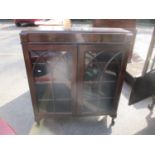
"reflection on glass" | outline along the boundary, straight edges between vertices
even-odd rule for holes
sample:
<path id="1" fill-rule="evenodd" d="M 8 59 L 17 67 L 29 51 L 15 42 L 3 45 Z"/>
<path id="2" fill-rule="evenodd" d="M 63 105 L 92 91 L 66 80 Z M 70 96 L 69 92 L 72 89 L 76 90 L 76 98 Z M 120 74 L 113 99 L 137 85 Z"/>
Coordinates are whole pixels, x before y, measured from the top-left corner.
<path id="1" fill-rule="evenodd" d="M 72 57 L 71 52 L 63 51 L 59 52 L 55 51 L 42 51 L 35 52 L 37 51 L 31 51 L 31 56 L 33 71 L 33 76 L 34 78 L 37 97 L 37 101 L 39 106 L 39 109 L 42 110 L 49 112 L 71 112 L 71 103 L 72 99 L 71 94 L 71 75 Z"/>
<path id="2" fill-rule="evenodd" d="M 88 51 L 85 56 L 85 70 L 84 79 L 83 90 L 84 88 L 83 95 L 83 100 L 82 111 L 85 112 L 101 112 L 103 111 L 110 110 L 112 107 L 114 96 L 115 95 L 116 81 L 117 81 L 121 63 L 121 56 L 122 58 L 121 52 L 100 51 L 96 52 Z"/>

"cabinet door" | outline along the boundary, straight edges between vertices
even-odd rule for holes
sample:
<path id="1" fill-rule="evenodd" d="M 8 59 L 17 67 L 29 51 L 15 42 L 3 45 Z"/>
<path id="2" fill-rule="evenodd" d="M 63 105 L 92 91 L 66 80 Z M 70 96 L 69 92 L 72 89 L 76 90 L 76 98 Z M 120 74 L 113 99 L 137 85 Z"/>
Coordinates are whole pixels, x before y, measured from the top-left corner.
<path id="1" fill-rule="evenodd" d="M 28 45 L 30 61 L 31 65 L 31 72 L 32 80 L 33 80 L 31 89 L 33 89 L 33 94 L 36 98 L 36 102 L 39 112 L 58 113 L 74 113 L 74 110 L 76 98 L 76 78 L 77 56 L 77 50 L 76 46 L 64 45 Z"/>
<path id="2" fill-rule="evenodd" d="M 78 58 L 79 62 L 78 73 L 78 112 L 80 113 L 91 114 L 89 113 L 98 114 L 108 114 L 112 113 L 112 115 L 115 110 L 116 111 L 119 98 L 122 85 L 122 79 L 123 79 L 121 75 L 123 72 L 122 72 L 125 68 L 125 64 L 127 60 L 127 53 L 125 59 L 125 47 L 124 49 L 122 45 L 110 45 L 106 44 L 104 45 L 81 45 L 79 48 Z"/>

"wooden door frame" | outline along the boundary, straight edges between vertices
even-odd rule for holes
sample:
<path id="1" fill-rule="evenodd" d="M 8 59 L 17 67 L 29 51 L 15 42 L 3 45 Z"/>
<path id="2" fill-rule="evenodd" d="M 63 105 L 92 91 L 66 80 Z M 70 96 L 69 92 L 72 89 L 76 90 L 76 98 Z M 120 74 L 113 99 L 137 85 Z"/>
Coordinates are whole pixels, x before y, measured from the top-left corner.
<path id="1" fill-rule="evenodd" d="M 35 115 L 35 119 L 37 122 L 39 118 L 39 121 L 43 115 L 49 116 L 51 115 L 55 115 L 59 114 L 60 116 L 63 115 L 67 115 L 67 113 L 63 112 L 39 112 L 39 108 L 37 104 L 36 96 L 36 92 L 34 86 L 34 82 L 33 78 L 31 62 L 30 51 L 38 51 L 42 52 L 48 50 L 48 51 L 52 50 L 58 52 L 65 51 L 72 52 L 72 71 L 71 90 L 72 100 L 73 98 L 72 108 L 71 115 L 75 115 L 76 113 L 76 104 L 77 106 L 76 100 L 77 94 L 76 90 L 77 76 L 77 46 L 75 45 L 56 44 L 48 44 L 48 45 L 43 43 L 41 44 L 32 44 L 26 43 L 28 44 L 22 44 L 24 57 L 25 61 L 27 74 L 29 86 L 31 94 L 32 101 L 34 113 Z"/>
<path id="2" fill-rule="evenodd" d="M 80 108 L 82 103 L 82 96 L 80 92 L 81 92 L 81 89 L 83 89 L 83 80 L 85 64 L 84 65 L 85 55 L 86 51 L 90 50 L 90 51 L 107 50 L 118 50 L 122 51 L 123 54 L 121 63 L 120 70 L 118 78 L 116 82 L 116 88 L 114 98 L 113 107 L 112 112 L 109 112 L 110 115 L 116 115 L 117 110 L 118 106 L 118 103 L 124 78 L 125 70 L 127 63 L 129 51 L 129 48 L 126 48 L 131 46 L 126 46 L 126 44 L 122 43 L 118 44 L 114 44 L 108 45 L 110 44 L 106 44 L 94 45 L 96 44 L 90 45 L 79 45 L 78 50 L 78 64 L 79 62 L 78 69 L 78 77 L 77 84 L 78 82 L 77 93 L 77 101 L 78 105 L 77 110 L 79 114 L 82 114 L 82 112 L 80 112 Z"/>

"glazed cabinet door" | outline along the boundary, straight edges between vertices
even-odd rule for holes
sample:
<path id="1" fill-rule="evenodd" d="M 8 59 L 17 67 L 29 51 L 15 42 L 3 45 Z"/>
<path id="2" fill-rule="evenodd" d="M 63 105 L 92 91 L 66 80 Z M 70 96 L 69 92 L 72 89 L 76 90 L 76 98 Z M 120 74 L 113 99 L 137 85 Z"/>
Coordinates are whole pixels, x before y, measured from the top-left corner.
<path id="1" fill-rule="evenodd" d="M 122 49 L 126 50 L 120 45 L 82 45 L 79 47 L 78 58 L 79 62 L 78 71 L 78 112 L 82 114 L 114 114 L 116 111 L 120 93 L 122 84 L 122 72 L 125 68 L 125 66 L 123 70 L 123 66 L 127 60 L 127 54 L 126 56 L 126 61 L 125 58 L 125 53 Z"/>
<path id="2" fill-rule="evenodd" d="M 30 62 L 28 63 L 32 64 L 29 66 L 30 70 L 29 76 L 29 81 L 31 84 L 30 86 L 31 90 L 31 94 L 35 97 L 34 101 L 37 106 L 39 112 L 58 114 L 62 113 L 63 114 L 67 113 L 70 114 L 74 114 L 75 109 L 76 95 L 76 79 L 77 57 L 77 50 L 76 46 L 66 45 L 28 45 L 28 55 Z"/>

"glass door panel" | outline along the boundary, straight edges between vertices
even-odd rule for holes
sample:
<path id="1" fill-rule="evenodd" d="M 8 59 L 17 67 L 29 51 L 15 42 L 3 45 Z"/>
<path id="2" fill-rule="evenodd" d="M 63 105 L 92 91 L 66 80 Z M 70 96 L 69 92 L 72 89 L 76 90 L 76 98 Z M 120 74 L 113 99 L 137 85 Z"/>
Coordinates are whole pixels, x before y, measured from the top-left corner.
<path id="1" fill-rule="evenodd" d="M 82 61 L 84 61 L 84 63 L 80 63 L 84 66 L 79 68 L 81 68 L 80 72 L 82 72 L 80 80 L 83 83 L 80 85 L 79 92 L 79 97 L 82 99 L 78 101 L 81 102 L 80 107 L 80 112 L 93 113 L 107 112 L 113 109 L 113 103 L 116 91 L 117 81 L 118 79 L 121 66 L 122 57 L 122 53 L 118 50 L 114 51 L 105 50 L 95 50 L 91 49 L 93 50 L 81 50 L 82 53 L 83 51 L 82 59 L 83 57 Z M 82 46 L 81 49 L 83 49 Z M 96 48 L 97 49 L 97 45 Z"/>
<path id="2" fill-rule="evenodd" d="M 74 67 L 73 62 L 75 58 L 75 52 L 64 50 L 64 51 L 57 50 L 59 51 L 53 50 L 47 50 L 41 51 L 31 50 L 30 53 L 32 66 L 33 78 L 35 85 L 35 90 L 37 103 L 40 111 L 56 113 L 62 112 L 72 113 L 74 101 L 74 95 L 75 87 L 73 87 L 73 83 L 76 79 L 74 78 L 77 76 L 73 75 L 75 68 L 77 67 Z"/>

